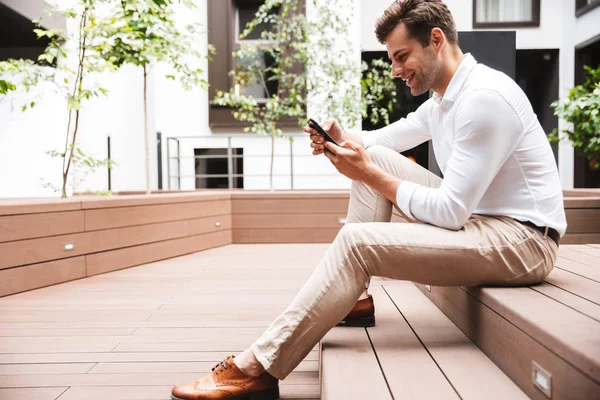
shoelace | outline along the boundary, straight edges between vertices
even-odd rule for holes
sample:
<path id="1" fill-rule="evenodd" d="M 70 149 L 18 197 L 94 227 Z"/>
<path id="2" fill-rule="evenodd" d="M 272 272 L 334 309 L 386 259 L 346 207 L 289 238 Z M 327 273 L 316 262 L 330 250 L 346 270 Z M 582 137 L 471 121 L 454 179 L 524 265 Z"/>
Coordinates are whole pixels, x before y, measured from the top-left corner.
<path id="1" fill-rule="evenodd" d="M 225 360 L 220 362 L 214 367 L 210 370 L 215 372 L 215 374 L 218 374 L 224 370 L 230 369 L 232 366 L 228 363 L 227 359 Z"/>

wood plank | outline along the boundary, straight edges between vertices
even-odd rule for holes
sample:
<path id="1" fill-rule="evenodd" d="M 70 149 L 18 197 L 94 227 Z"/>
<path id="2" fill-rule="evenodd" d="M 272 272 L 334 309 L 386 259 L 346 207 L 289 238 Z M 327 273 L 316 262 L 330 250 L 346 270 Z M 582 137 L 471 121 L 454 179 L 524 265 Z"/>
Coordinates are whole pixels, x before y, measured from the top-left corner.
<path id="1" fill-rule="evenodd" d="M 279 191 L 251 190 L 231 190 L 231 199 L 235 201 L 239 199 L 260 199 L 266 197 L 273 199 L 330 199 L 334 198 L 341 199 L 349 199 L 350 194 L 350 190 L 283 190 Z"/>
<path id="2" fill-rule="evenodd" d="M 321 398 L 325 400 L 332 399 L 365 399 L 369 398 L 381 400 L 392 398 L 365 329 L 350 329 L 343 327 L 334 327 L 326 335 L 321 342 Z"/>
<path id="3" fill-rule="evenodd" d="M 129 226 L 181 220 L 186 220 L 202 218 L 211 216 L 228 215 L 231 213 L 231 202 L 227 199 L 220 200 L 200 201 L 187 203 L 144 205 L 113 208 L 108 208 L 85 210 L 85 216 L 86 230 L 89 231 L 115 228 Z"/>
<path id="4" fill-rule="evenodd" d="M 527 395 L 513 382 L 470 340 L 425 296 L 412 283 L 406 282 L 387 282 L 383 287 L 421 341 L 458 394 L 461 399 L 528 399 Z M 473 380 L 473 371 L 477 371 L 477 379 Z M 428 383 L 427 387 L 428 395 L 431 394 Z M 438 394 L 431 396 L 441 398 Z M 469 366 L 468 370 L 465 365 Z"/>
<path id="5" fill-rule="evenodd" d="M 571 399 L 593 398 L 600 390 L 600 384 L 560 357 L 548 348 L 509 321 L 503 316 L 459 287 L 431 287 L 431 293 L 422 285 L 416 285 L 457 326 L 532 399 L 548 399 L 545 395 L 532 384 L 532 362 L 535 362 L 552 375 L 552 398 Z M 510 294 L 515 290 L 527 290 L 536 293 L 527 288 L 510 288 Z M 560 308 L 560 303 L 553 302 Z"/>
<path id="6" fill-rule="evenodd" d="M 546 277 L 545 281 L 551 284 L 594 303 L 600 307 L 600 283 L 560 269 L 556 268 Z"/>
<path id="7" fill-rule="evenodd" d="M 70 257 L 92 253 L 156 242 L 188 236 L 190 224 L 194 224 L 193 220 L 178 221 L 120 228 L 35 239 L 4 243 L 0 243 L 0 269 Z M 65 250 L 65 244 L 72 244 L 75 248 L 69 252 Z M 209 217 L 207 224 L 211 225 L 211 219 L 216 217 Z M 211 229 L 217 230 L 221 229 L 213 225 Z M 198 225 L 193 230 L 198 231 Z"/>
<path id="8" fill-rule="evenodd" d="M 580 196 L 589 197 L 591 196 L 600 197 L 600 189 L 586 188 L 578 188 L 576 189 L 564 189 L 563 192 L 564 197 L 577 196 L 582 197 Z"/>
<path id="9" fill-rule="evenodd" d="M 600 306 L 570 292 L 544 282 L 544 283 L 530 287 L 531 289 L 543 294 L 553 299 L 562 304 L 575 310 L 580 313 L 600 322 Z"/>
<path id="10" fill-rule="evenodd" d="M 79 400 L 83 399 L 88 400 L 135 400 L 168 399 L 173 385 L 155 386 L 148 386 L 147 383 L 140 386 L 112 387 L 70 387 L 60 398 L 60 400 Z M 285 385 L 280 387 L 280 399 L 306 400 L 319 398 L 319 385 Z"/>
<path id="11" fill-rule="evenodd" d="M 209 373 L 216 363 L 210 362 L 158 362 L 154 363 L 134 362 L 128 363 L 102 363 L 92 364 L 89 370 L 88 374 L 102 374 L 149 373 L 177 373 L 182 372 L 205 373 Z M 318 372 L 318 361 L 302 361 L 294 371 L 301 372 Z M 39 364 L 42 365 L 63 365 L 61 364 Z M 76 365 L 90 365 L 88 364 L 73 364 Z"/>
<path id="12" fill-rule="evenodd" d="M 81 256 L 60 260 L 1 270 L 0 271 L 0 282 L 3 282 L 0 286 L 0 297 L 64 282 L 85 277 L 86 276 L 85 261 L 85 257 Z"/>
<path id="13" fill-rule="evenodd" d="M 382 369 L 386 377 L 394 398 L 421 398 L 426 389 L 427 397 L 450 399 L 459 397 L 440 369 L 424 347 L 382 287 L 371 287 L 369 290 L 374 299 L 376 310 L 376 327 L 366 328 Z M 424 376 L 427 380 L 427 385 L 424 389 Z M 358 384 L 362 384 L 361 380 L 357 379 Z"/>
<path id="14" fill-rule="evenodd" d="M 568 234 L 577 233 L 600 233 L 600 208 L 589 208 L 587 209 L 565 209 L 566 218 L 568 223 L 567 232 Z"/>
<path id="15" fill-rule="evenodd" d="M 0 376 L 0 387 L 6 388 L 29 387 L 77 386 L 77 387 L 98 386 L 138 386 L 151 383 L 153 385 L 168 385 L 177 382 L 181 382 L 192 381 L 199 378 L 198 374 L 193 372 L 185 372 L 183 373 L 160 373 L 138 374 L 57 374 L 29 375 L 16 375 Z M 280 381 L 280 385 L 305 385 L 318 384 L 318 373 L 314 372 L 292 372 L 285 380 Z"/>
<path id="16" fill-rule="evenodd" d="M 600 234 L 596 233 L 581 233 L 579 234 L 567 234 L 562 238 L 560 243 L 562 248 L 563 245 L 580 244 L 591 244 L 600 243 Z"/>
<path id="17" fill-rule="evenodd" d="M 269 195 L 262 198 L 250 199 L 239 199 L 234 197 L 232 204 L 232 214 L 278 214 L 289 213 L 291 209 L 296 214 L 329 213 L 338 213 L 347 214 L 349 202 L 349 198 L 321 198 L 316 203 L 314 198 L 304 198 L 272 199 Z"/>
<path id="18" fill-rule="evenodd" d="M 600 246 L 598 247 L 593 247 L 593 245 L 571 245 L 567 247 L 571 250 L 573 250 L 586 254 L 590 256 L 595 257 L 598 259 L 598 267 L 600 267 Z"/>
<path id="19" fill-rule="evenodd" d="M 596 208 L 594 209 L 600 208 L 600 197 L 596 196 L 580 196 L 576 197 L 568 197 L 564 198 L 565 209 L 575 209 Z"/>
<path id="20" fill-rule="evenodd" d="M 105 362 L 109 363 L 120 362 L 208 362 L 218 363 L 232 354 L 228 351 L 215 351 L 201 352 L 186 351 L 182 352 L 97 352 L 75 353 L 29 353 L 0 354 L 0 364 L 12 364 L 53 363 L 70 363 Z M 318 351 L 311 351 L 303 361 L 318 361 Z"/>
<path id="21" fill-rule="evenodd" d="M 89 328 L 87 329 L 67 328 L 61 329 L 0 329 L 0 337 L 19 337 L 28 336 L 26 337 L 39 336 L 47 337 L 56 336 L 98 336 L 105 335 L 109 336 L 120 335 L 131 335 L 137 329 L 133 328 Z"/>
<path id="22" fill-rule="evenodd" d="M 221 191 L 217 190 L 211 190 L 207 191 L 181 192 L 161 194 L 160 195 L 154 194 L 148 195 L 144 194 L 136 195 L 123 195 L 108 197 L 91 196 L 82 198 L 81 208 L 85 210 L 105 208 L 128 207 L 161 204 L 174 204 L 192 202 L 216 200 L 229 200 L 231 196 L 228 190 Z"/>
<path id="23" fill-rule="evenodd" d="M 590 266 L 600 271 L 600 258 L 578 252 L 569 248 L 569 246 L 561 246 L 558 253 L 559 257 L 567 259 Z"/>
<path id="24" fill-rule="evenodd" d="M 39 400 L 55 400 L 62 396 L 60 395 L 66 392 L 69 387 L 49 387 L 45 388 L 0 388 L 0 400 L 32 399 Z"/>
<path id="25" fill-rule="evenodd" d="M 231 230 L 225 230 L 216 232 L 203 234 L 137 246 L 130 247 L 122 249 L 107 251 L 86 256 L 87 274 L 90 276 L 117 270 L 186 254 L 225 245 L 231 243 Z"/>
<path id="26" fill-rule="evenodd" d="M 556 262 L 556 269 L 561 269 L 578 275 L 594 281 L 596 282 L 600 282 L 600 272 L 597 268 L 574 261 L 569 259 L 563 258 L 560 254 Z"/>
<path id="27" fill-rule="evenodd" d="M 315 228 L 277 229 L 233 229 L 233 243 L 245 243 L 249 244 L 262 243 L 331 243 L 335 238 L 341 228 Z"/>
<path id="28" fill-rule="evenodd" d="M 48 198 L 34 199 L 30 198 L 20 199 L 0 199 L 0 215 L 10 215 L 31 214 L 82 210 L 81 198 L 76 198 L 65 199 L 57 198 Z"/>
<path id="29" fill-rule="evenodd" d="M 68 211 L 66 212 L 40 213 L 20 215 L 0 216 L 0 242 L 3 242 L 66 234 L 80 232 L 84 232 L 84 224 L 83 211 Z"/>
<path id="30" fill-rule="evenodd" d="M 53 374 L 84 374 L 91 370 L 97 363 L 53 363 L 45 364 L 39 363 L 41 364 L 0 364 L 0 375 L 30 375 Z"/>
<path id="31" fill-rule="evenodd" d="M 333 213 L 291 214 L 288 213 L 284 214 L 237 214 L 233 215 L 233 224 L 236 230 L 241 229 L 282 229 L 313 228 L 329 228 L 340 229 L 344 226 L 338 219 L 347 217 L 345 211 L 337 214 Z"/>

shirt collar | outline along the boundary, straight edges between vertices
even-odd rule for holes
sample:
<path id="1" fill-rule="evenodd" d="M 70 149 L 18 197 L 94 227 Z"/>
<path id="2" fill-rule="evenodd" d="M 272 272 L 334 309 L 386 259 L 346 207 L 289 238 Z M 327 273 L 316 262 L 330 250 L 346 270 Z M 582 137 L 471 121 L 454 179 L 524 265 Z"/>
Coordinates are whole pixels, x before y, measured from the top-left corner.
<path id="1" fill-rule="evenodd" d="M 451 102 L 455 101 L 461 89 L 472 69 L 477 63 L 474 57 L 468 52 L 464 57 L 459 66 L 457 70 L 453 76 L 449 84 L 443 97 L 438 94 L 434 92 L 432 97 L 439 105 L 442 100 Z"/>

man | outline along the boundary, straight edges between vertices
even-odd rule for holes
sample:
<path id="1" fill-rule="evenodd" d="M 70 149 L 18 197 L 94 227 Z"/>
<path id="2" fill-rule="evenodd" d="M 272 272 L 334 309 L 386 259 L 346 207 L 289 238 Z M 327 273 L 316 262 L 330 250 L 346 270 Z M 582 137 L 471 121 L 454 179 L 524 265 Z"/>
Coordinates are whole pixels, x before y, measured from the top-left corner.
<path id="1" fill-rule="evenodd" d="M 458 45 L 456 27 L 450 12 L 441 0 L 407 0 L 394 2 L 376 22 L 376 38 L 386 45 L 394 77 L 402 78 L 415 96 L 433 90 L 433 96 L 408 117 L 377 131 L 354 134 L 344 132 L 334 120 L 323 126 L 341 147 L 327 142 L 310 127 L 304 129 L 310 136 L 314 155 L 325 154 L 342 174 L 353 180 L 347 223 L 341 230 L 310 278 L 292 303 L 249 349 L 218 364 L 209 375 L 197 381 L 175 387 L 172 392 L 173 399 L 238 399 L 265 400 L 278 398 L 278 379 L 283 379 L 299 364 L 326 333 L 348 315 L 359 298 L 368 296 L 365 290 L 371 276 L 380 276 L 440 286 L 523 285 L 541 282 L 552 269 L 557 255 L 559 238 L 567 231 L 561 187 L 551 148 L 526 96 L 510 77 L 476 62 L 470 54 L 464 55 Z M 398 153 L 430 139 L 433 145 L 438 163 L 444 176 L 442 180 Z M 396 206 L 411 223 L 390 223 L 392 206 Z"/>

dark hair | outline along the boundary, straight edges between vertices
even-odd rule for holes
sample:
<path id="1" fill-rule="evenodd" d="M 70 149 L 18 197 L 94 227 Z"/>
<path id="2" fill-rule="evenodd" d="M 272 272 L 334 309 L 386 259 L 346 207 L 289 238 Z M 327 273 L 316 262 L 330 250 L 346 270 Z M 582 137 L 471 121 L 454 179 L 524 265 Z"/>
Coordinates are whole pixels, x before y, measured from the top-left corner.
<path id="1" fill-rule="evenodd" d="M 446 5 L 442 0 L 405 0 L 400 3 L 396 2 L 386 9 L 384 13 L 375 23 L 375 33 L 377 38 L 380 43 L 384 44 L 387 36 L 396 26 L 402 22 L 406 25 L 410 37 L 415 37 L 425 47 L 429 45 L 429 39 L 432 29 L 437 27 L 443 31 L 448 41 L 455 46 L 458 42 L 458 38 L 456 26 L 453 17 Z"/>

